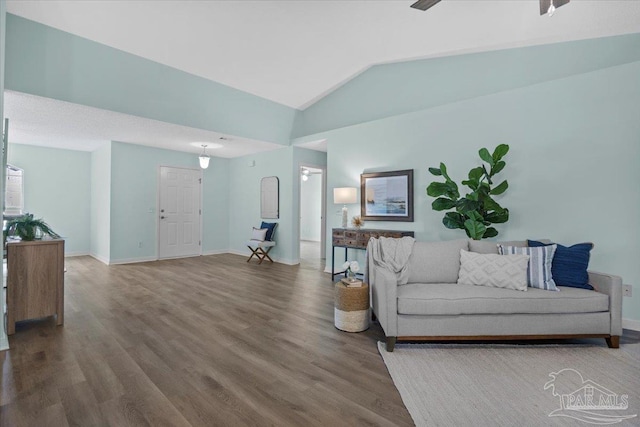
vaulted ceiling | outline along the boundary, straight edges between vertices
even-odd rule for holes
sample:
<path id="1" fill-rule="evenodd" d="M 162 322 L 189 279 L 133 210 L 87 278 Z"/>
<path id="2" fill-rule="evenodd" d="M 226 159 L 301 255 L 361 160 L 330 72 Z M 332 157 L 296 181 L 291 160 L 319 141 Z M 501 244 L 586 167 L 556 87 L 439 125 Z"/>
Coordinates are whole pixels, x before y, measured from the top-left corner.
<path id="1" fill-rule="evenodd" d="M 422 58 L 599 37 L 640 31 L 640 1 L 576 0 L 558 9 L 554 16 L 539 16 L 539 0 L 444 0 L 426 12 L 410 8 L 411 0 L 381 0 L 189 1 L 97 1 L 7 0 L 8 12 L 245 91 L 294 108 L 302 109 L 374 64 Z"/>
<path id="2" fill-rule="evenodd" d="M 378 64 L 640 32 L 640 1 L 620 0 L 574 0 L 556 11 L 553 17 L 539 15 L 539 0 L 444 0 L 425 12 L 410 8 L 414 0 L 314 0 L 200 1 L 180 0 L 106 1 L 6 0 L 8 12 L 153 61 L 298 109 L 304 109 L 369 68 Z M 15 142 L 88 150 L 101 141 L 114 140 L 186 151 L 199 151 L 185 142 L 193 138 L 212 140 L 219 138 L 215 133 L 165 124 L 10 93 L 5 100 L 6 110 L 14 115 L 12 136 Z M 277 148 L 274 144 L 238 139 L 233 149 L 221 150 L 218 155 L 228 157 Z M 31 112 L 46 109 L 58 119 L 33 122 Z M 86 127 L 90 121 L 110 123 L 110 127 Z M 106 113 L 111 120 L 103 120 Z"/>

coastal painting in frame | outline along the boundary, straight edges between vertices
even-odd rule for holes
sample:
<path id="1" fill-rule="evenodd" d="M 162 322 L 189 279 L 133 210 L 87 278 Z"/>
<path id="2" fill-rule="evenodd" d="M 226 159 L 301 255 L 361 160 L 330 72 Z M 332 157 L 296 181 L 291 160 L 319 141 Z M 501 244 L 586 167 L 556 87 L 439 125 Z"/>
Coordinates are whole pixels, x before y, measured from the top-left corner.
<path id="1" fill-rule="evenodd" d="M 361 216 L 364 221 L 399 221 L 414 222 L 413 205 L 413 169 L 387 172 L 367 173 L 361 174 Z"/>

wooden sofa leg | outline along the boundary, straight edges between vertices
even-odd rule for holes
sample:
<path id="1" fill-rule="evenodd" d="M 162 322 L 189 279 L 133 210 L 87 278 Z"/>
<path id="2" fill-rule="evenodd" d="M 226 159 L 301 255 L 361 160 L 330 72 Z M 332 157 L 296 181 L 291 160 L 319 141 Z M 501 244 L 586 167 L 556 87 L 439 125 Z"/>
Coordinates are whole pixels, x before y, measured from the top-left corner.
<path id="1" fill-rule="evenodd" d="M 389 352 L 393 352 L 394 348 L 396 343 L 397 337 L 393 336 L 391 337 L 386 337 L 386 351 Z"/>
<path id="2" fill-rule="evenodd" d="M 607 338 L 605 338 L 605 339 L 609 348 L 619 348 L 619 344 L 620 336 L 611 336 Z"/>

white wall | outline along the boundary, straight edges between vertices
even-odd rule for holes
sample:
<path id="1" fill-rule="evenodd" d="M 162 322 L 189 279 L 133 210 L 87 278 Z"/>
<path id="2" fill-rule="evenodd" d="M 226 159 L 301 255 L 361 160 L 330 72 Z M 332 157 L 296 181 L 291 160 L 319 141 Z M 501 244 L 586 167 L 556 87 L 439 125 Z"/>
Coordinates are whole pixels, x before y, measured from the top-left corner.
<path id="1" fill-rule="evenodd" d="M 321 241 L 321 218 L 322 174 L 310 174 L 308 181 L 301 181 L 300 231 L 300 240 Z"/>

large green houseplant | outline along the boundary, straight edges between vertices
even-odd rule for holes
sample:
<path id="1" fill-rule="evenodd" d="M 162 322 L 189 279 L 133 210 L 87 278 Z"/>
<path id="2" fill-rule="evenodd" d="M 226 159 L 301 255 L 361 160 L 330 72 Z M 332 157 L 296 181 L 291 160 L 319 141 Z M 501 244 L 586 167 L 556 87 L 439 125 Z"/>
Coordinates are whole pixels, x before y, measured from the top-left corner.
<path id="1" fill-rule="evenodd" d="M 492 155 L 486 148 L 479 149 L 479 156 L 484 163 L 480 166 L 469 170 L 468 179 L 460 182 L 472 191 L 461 197 L 458 186 L 449 176 L 445 164 L 440 162 L 440 168 L 429 168 L 430 173 L 444 178 L 445 182 L 432 182 L 427 188 L 427 194 L 432 197 L 436 197 L 432 204 L 432 208 L 437 211 L 451 211 L 446 213 L 442 221 L 445 226 L 450 229 L 464 229 L 468 237 L 477 240 L 498 236 L 498 230 L 490 224 L 506 223 L 509 218 L 509 211 L 498 204 L 493 197 L 503 193 L 509 188 L 506 180 L 495 186 L 493 178 L 505 168 L 506 164 L 502 159 L 509 152 L 509 146 L 505 144 L 499 144 L 495 149 Z"/>
<path id="2" fill-rule="evenodd" d="M 44 235 L 48 235 L 54 238 L 60 238 L 60 236 L 52 230 L 46 222 L 42 219 L 34 219 L 33 214 L 26 214 L 8 221 L 6 225 L 5 232 L 10 236 L 16 236 L 25 241 L 31 241 L 40 238 Z"/>

